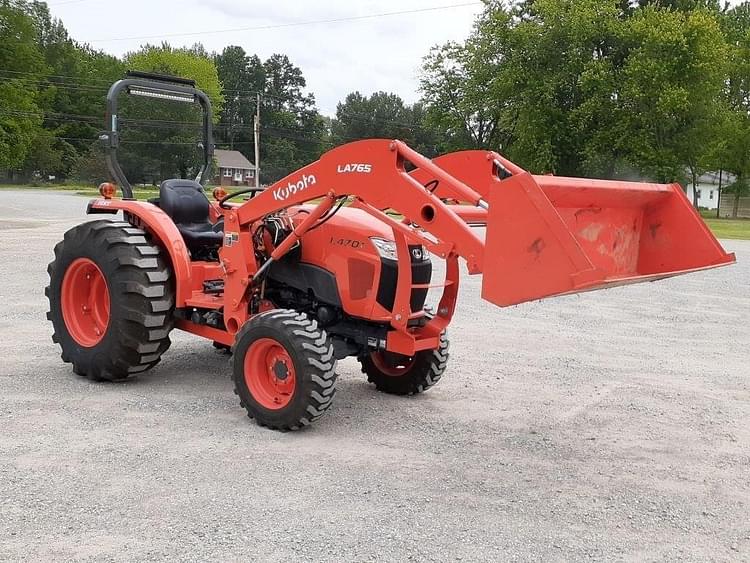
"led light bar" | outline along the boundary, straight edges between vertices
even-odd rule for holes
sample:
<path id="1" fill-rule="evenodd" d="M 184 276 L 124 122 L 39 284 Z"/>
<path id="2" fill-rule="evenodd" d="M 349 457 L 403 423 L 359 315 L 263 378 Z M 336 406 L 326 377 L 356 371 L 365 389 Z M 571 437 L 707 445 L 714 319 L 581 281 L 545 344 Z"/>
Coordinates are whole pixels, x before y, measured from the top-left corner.
<path id="1" fill-rule="evenodd" d="M 195 96 L 191 94 L 167 93 L 140 87 L 132 87 L 127 90 L 132 95 L 144 97 L 154 98 L 173 101 L 189 103 L 195 103 Z"/>

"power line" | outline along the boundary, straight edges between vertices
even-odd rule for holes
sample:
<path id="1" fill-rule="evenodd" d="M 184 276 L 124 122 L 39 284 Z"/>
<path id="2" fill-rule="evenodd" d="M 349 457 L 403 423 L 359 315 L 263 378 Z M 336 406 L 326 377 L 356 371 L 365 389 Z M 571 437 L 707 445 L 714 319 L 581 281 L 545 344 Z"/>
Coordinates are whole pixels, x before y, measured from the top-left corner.
<path id="1" fill-rule="evenodd" d="M 92 0 L 64 0 L 66 1 L 50 3 L 49 2 L 48 6 L 52 7 L 65 5 L 86 2 Z"/>
<path id="2" fill-rule="evenodd" d="M 31 78 L 18 78 L 21 80 L 38 83 L 46 83 L 54 85 L 68 85 L 83 88 L 95 89 L 104 91 L 108 91 L 113 82 L 102 79 L 90 79 L 91 82 L 98 82 L 102 84 L 100 85 L 78 82 L 82 77 L 77 77 L 65 75 L 52 75 L 42 74 L 35 72 L 0 69 L 0 74 L 7 75 L 16 75 L 27 76 Z M 286 101 L 287 97 L 256 90 L 244 89 L 230 89 L 222 88 L 222 94 L 247 94 L 247 96 L 236 96 L 236 98 L 243 99 L 255 99 L 256 94 L 261 94 L 263 97 Z M 55 79 L 64 79 L 64 81 L 54 80 L 56 81 L 48 80 L 52 78 Z M 315 96 L 311 91 L 308 95 Z"/>
<path id="3" fill-rule="evenodd" d="M 83 83 L 50 81 L 44 78 L 23 78 L 24 81 L 33 83 L 37 85 L 47 85 L 66 90 L 79 91 L 84 91 L 103 94 L 110 88 L 84 84 Z M 254 90 L 227 90 L 223 89 L 222 93 L 234 100 L 245 100 L 255 102 L 258 94 L 265 98 L 269 98 L 287 102 L 288 98 L 281 96 Z M 411 129 L 424 129 L 417 125 L 412 125 L 397 121 L 380 118 L 365 114 L 354 114 L 350 112 L 346 112 L 343 117 L 364 122 L 379 122 L 391 124 Z M 284 110 L 293 113 L 300 113 L 307 110 L 285 106 Z M 0 79 L 4 73 L 23 74 L 33 74 L 19 71 L 0 70 Z M 57 76 L 53 76 L 56 78 L 67 78 L 74 79 L 73 77 Z M 232 95 L 238 93 L 248 93 L 243 96 Z"/>
<path id="4" fill-rule="evenodd" d="M 106 89 L 101 90 L 94 87 L 78 86 L 39 80 L 38 81 L 26 79 L 22 79 L 23 82 L 29 85 L 37 88 L 46 87 L 54 87 L 61 90 L 68 90 L 76 92 L 83 92 L 98 95 L 102 97 L 106 95 Z M 0 78 L 4 79 L 8 77 L 0 76 Z"/>
<path id="5" fill-rule="evenodd" d="M 365 123 L 381 123 L 391 125 L 412 131 L 418 129 L 426 129 L 416 124 L 411 124 L 403 122 L 381 118 L 380 118 L 366 114 L 360 114 L 348 112 L 341 113 L 341 118 L 348 119 Z M 335 120 L 339 120 L 338 115 Z"/>
<path id="6" fill-rule="evenodd" d="M 411 131 L 421 130 L 425 131 L 430 129 L 416 124 L 409 123 L 377 117 L 367 114 L 347 112 L 342 114 L 343 118 L 366 123 L 381 123 L 396 126 Z M 0 113 L 12 114 L 55 119 L 88 120 L 103 122 L 103 116 L 91 115 L 73 114 L 54 112 L 30 112 L 18 110 L 8 110 L 0 108 Z M 155 119 L 147 119 L 129 118 L 120 116 L 119 121 L 123 124 L 153 126 L 166 126 L 179 125 L 189 127 L 202 127 L 201 123 L 196 122 Z M 220 123 L 214 125 L 214 129 L 239 130 L 252 130 L 252 125 Z M 294 129 L 266 126 L 263 128 L 274 128 L 289 131 L 295 131 Z"/>
<path id="7" fill-rule="evenodd" d="M 80 82 L 81 78 L 67 75 L 51 75 L 35 72 L 0 69 L 0 74 L 5 75 L 15 75 L 26 76 L 30 78 L 17 78 L 21 80 L 39 83 L 47 83 L 55 85 L 67 85 L 84 88 L 99 89 L 106 92 L 112 84 L 110 80 L 92 78 L 87 80 L 94 83 L 88 83 Z M 247 96 L 236 96 L 240 99 L 247 99 L 260 93 L 263 97 L 281 100 L 287 100 L 287 97 L 256 90 L 246 89 L 230 89 L 222 88 L 222 93 L 230 95 L 235 94 L 247 94 Z M 48 79 L 64 79 L 53 81 Z M 306 95 L 314 95 L 312 92 Z M 93 84 L 98 82 L 102 85 Z"/>
<path id="8" fill-rule="evenodd" d="M 17 78 L 20 80 L 37 83 L 46 83 L 54 85 L 67 85 L 74 86 L 78 88 L 87 88 L 108 91 L 113 82 L 103 79 L 88 79 L 91 83 L 80 82 L 81 77 L 77 77 L 65 75 L 51 75 L 35 72 L 0 69 L 0 75 L 14 75 L 25 76 L 29 78 Z M 222 93 L 230 95 L 237 94 L 247 94 L 247 96 L 236 96 L 236 98 L 243 99 L 249 99 L 260 93 L 263 97 L 281 100 L 287 100 L 287 97 L 273 94 L 256 90 L 244 89 L 230 89 L 222 88 Z M 64 79 L 62 80 L 49 80 L 51 79 Z M 98 82 L 102 85 L 94 84 Z M 311 92 L 307 95 L 313 95 Z"/>
<path id="9" fill-rule="evenodd" d="M 93 78 L 87 79 L 90 83 L 78 82 L 83 77 L 78 77 L 66 75 L 54 75 L 36 72 L 4 69 L 0 69 L 0 74 L 27 76 L 31 78 L 19 78 L 19 80 L 24 80 L 34 82 L 45 82 L 57 85 L 62 84 L 80 87 L 95 88 L 107 91 L 113 83 L 109 80 Z M 264 97 L 282 100 L 286 100 L 287 97 L 256 90 L 246 89 L 232 89 L 222 88 L 222 93 L 227 94 L 248 94 L 248 96 L 239 96 L 240 99 L 248 99 L 250 95 L 254 96 L 259 93 Z M 48 79 L 64 79 L 61 81 L 52 81 Z M 306 95 L 314 95 L 312 92 Z M 95 83 L 101 83 L 101 85 L 93 84 Z"/>
<path id="10" fill-rule="evenodd" d="M 100 116 L 93 116 L 70 114 L 51 112 L 35 112 L 19 110 L 0 109 L 0 114 L 34 117 L 39 117 L 45 119 L 60 119 L 74 121 L 97 121 L 97 124 L 103 122 L 103 118 Z"/>
<path id="11" fill-rule="evenodd" d="M 267 126 L 264 130 L 265 134 L 271 138 L 279 138 L 317 145 L 324 143 L 323 139 L 302 136 L 294 133 L 299 133 L 299 131 L 292 129 Z M 84 121 L 76 118 L 66 117 L 57 118 L 31 112 L 13 111 L 0 109 L 0 115 L 15 115 L 39 117 L 46 119 L 58 119 L 63 122 L 74 123 L 80 123 L 88 125 L 95 125 L 88 121 Z M 155 145 L 197 146 L 198 141 L 165 141 L 157 140 L 153 141 L 135 140 L 129 140 L 126 138 L 120 140 L 122 144 Z M 91 138 L 74 137 L 55 135 L 50 135 L 50 138 L 67 141 L 84 142 L 88 142 L 92 143 L 98 141 L 98 138 L 89 137 Z M 235 141 L 233 145 L 253 145 L 254 141 Z M 162 126 L 159 124 L 148 124 L 148 126 L 156 128 Z M 215 144 L 222 145 L 228 145 L 231 143 L 226 143 L 220 142 Z M 143 121 L 148 123 L 148 119 Z M 198 129 L 200 125 L 196 124 Z M 221 125 L 216 128 L 222 128 Z"/>
<path id="12" fill-rule="evenodd" d="M 93 82 L 100 81 L 102 85 L 79 82 L 69 82 L 68 80 L 76 81 L 80 78 L 70 76 L 58 75 L 40 75 L 36 73 L 25 71 L 17 71 L 0 69 L 0 78 L 7 78 L 11 80 L 21 80 L 39 86 L 53 86 L 57 88 L 78 91 L 87 91 L 104 95 L 110 88 L 111 82 L 93 78 Z M 285 102 L 289 102 L 289 97 L 256 90 L 231 90 L 222 88 L 221 93 L 226 96 L 226 101 L 243 100 L 255 102 L 258 94 L 265 98 Z M 314 93 L 310 92 L 303 96 L 312 97 L 313 103 L 315 99 Z M 22 76 L 27 76 L 27 78 L 17 78 L 13 76 L 2 76 L 8 74 Z M 289 111 L 305 111 L 295 108 L 288 108 Z"/>
<path id="13" fill-rule="evenodd" d="M 16 79 L 33 85 L 37 87 L 48 86 L 63 90 L 67 90 L 77 92 L 84 92 L 104 96 L 110 87 L 92 85 L 80 83 L 74 83 L 57 81 L 53 81 L 46 78 L 22 78 L 6 77 L 2 75 L 5 73 L 12 73 L 18 75 L 33 75 L 33 73 L 27 73 L 19 71 L 14 71 L 0 70 L 0 78 Z M 222 90 L 222 94 L 225 94 L 233 100 L 245 100 L 255 102 L 258 94 L 265 98 L 275 99 L 284 102 L 288 101 L 288 97 L 252 90 Z M 311 110 L 307 110 L 285 106 L 284 110 L 294 113 L 300 113 L 304 111 L 318 112 L 317 108 L 313 107 Z M 243 91 L 248 95 L 232 95 Z M 57 78 L 74 78 L 60 76 Z"/>
<path id="14" fill-rule="evenodd" d="M 29 76 L 38 77 L 42 79 L 51 78 L 59 78 L 66 79 L 79 80 L 81 77 L 77 77 L 62 75 L 50 75 L 42 73 L 26 71 L 19 71 L 6 69 L 2 69 L 0 72 L 4 74 L 26 75 Z M 93 82 L 100 82 L 108 85 L 112 83 L 104 79 L 98 79 L 94 78 L 90 80 Z"/>
<path id="15" fill-rule="evenodd" d="M 357 21 L 387 17 L 439 11 L 463 7 L 480 5 L 482 2 L 473 1 L 456 4 L 415 9 L 346 17 L 277 24 L 205 31 L 154 35 L 111 38 L 89 40 L 90 43 L 113 42 L 135 40 L 160 39 L 175 37 L 184 37 L 236 32 L 255 31 L 297 27 L 312 25 L 339 23 Z"/>
<path id="16" fill-rule="evenodd" d="M 100 116 L 77 114 L 71 114 L 55 112 L 45 112 L 17 110 L 12 110 L 0 108 L 0 114 L 35 117 L 39 117 L 45 119 L 89 123 L 93 121 L 95 126 L 103 122 L 103 118 Z M 160 127 L 164 127 L 174 125 L 189 128 L 202 128 L 204 124 L 197 122 L 155 119 L 141 119 L 118 117 L 118 123 L 128 125 L 140 125 Z M 252 130 L 252 125 L 233 125 L 220 123 L 213 126 L 214 129 L 227 129 Z M 296 131 L 288 128 L 275 128 L 281 130 L 292 131 Z"/>

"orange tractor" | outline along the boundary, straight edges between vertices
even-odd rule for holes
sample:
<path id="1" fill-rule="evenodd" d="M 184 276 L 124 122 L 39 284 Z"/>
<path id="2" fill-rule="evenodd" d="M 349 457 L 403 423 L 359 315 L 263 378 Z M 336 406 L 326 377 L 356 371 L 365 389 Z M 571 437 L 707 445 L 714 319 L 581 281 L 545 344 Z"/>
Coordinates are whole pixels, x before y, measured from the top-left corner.
<path id="1" fill-rule="evenodd" d="M 482 298 L 502 307 L 542 298 L 662 278 L 733 263 L 677 186 L 532 175 L 492 151 L 465 151 L 428 160 L 398 140 L 366 140 L 343 145 L 265 189 L 249 188 L 210 201 L 203 189 L 213 161 L 211 105 L 206 95 L 186 80 L 134 73 L 112 86 L 108 96 L 106 144 L 108 166 L 124 197 L 115 199 L 113 184 L 102 184 L 102 198 L 89 202 L 88 214 L 122 214 L 122 220 L 94 220 L 70 229 L 56 247 L 47 290 L 55 340 L 76 373 L 97 380 L 121 380 L 153 368 L 170 345 L 169 334 L 175 327 L 232 349 L 234 388 L 249 416 L 264 426 L 285 430 L 307 426 L 328 409 L 335 394 L 336 360 L 356 355 L 369 381 L 382 391 L 400 395 L 420 393 L 438 383 L 448 363 L 447 327 L 454 313 L 460 280 L 459 258 L 463 259 L 469 274 L 483 274 Z M 137 202 L 117 159 L 118 133 L 117 98 L 124 93 L 203 105 L 203 165 L 198 180 L 173 179 L 162 182 L 158 199 Z M 431 258 L 445 260 L 445 279 L 433 282 Z M 430 288 L 443 291 L 436 308 L 425 309 L 425 299 Z"/>

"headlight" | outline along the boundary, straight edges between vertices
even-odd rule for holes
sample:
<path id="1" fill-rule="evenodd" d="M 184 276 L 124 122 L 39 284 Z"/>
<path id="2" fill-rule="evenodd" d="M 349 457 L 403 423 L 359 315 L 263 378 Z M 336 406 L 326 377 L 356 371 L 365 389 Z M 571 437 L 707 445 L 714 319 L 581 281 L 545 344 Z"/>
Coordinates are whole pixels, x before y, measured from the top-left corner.
<path id="1" fill-rule="evenodd" d="M 381 257 L 395 261 L 398 257 L 397 255 L 396 242 L 380 238 L 374 237 L 370 239 L 372 241 Z M 421 262 L 428 259 L 428 254 L 426 248 L 423 246 L 410 245 L 411 261 Z"/>
<path id="2" fill-rule="evenodd" d="M 379 254 L 382 258 L 393 260 L 397 260 L 397 253 L 395 241 L 392 241 L 384 239 L 374 237 L 370 239 L 373 243 Z"/>

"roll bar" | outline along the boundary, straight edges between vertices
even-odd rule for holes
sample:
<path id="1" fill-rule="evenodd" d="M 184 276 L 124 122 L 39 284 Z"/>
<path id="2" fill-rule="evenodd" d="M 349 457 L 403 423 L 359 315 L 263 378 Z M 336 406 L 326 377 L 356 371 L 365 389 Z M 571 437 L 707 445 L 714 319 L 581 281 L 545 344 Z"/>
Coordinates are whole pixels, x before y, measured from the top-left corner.
<path id="1" fill-rule="evenodd" d="M 124 91 L 131 95 L 161 99 L 169 101 L 192 103 L 198 103 L 202 106 L 203 120 L 202 134 L 203 162 L 197 180 L 203 185 L 210 177 L 214 151 L 212 113 L 211 102 L 207 95 L 197 88 L 193 80 L 145 72 L 129 71 L 126 78 L 118 81 L 108 90 L 106 106 L 106 130 L 100 134 L 99 138 L 105 145 L 107 167 L 114 180 L 120 187 L 124 199 L 134 199 L 132 187 L 120 165 L 117 154 L 120 143 L 120 137 L 118 123 L 118 96 Z"/>

